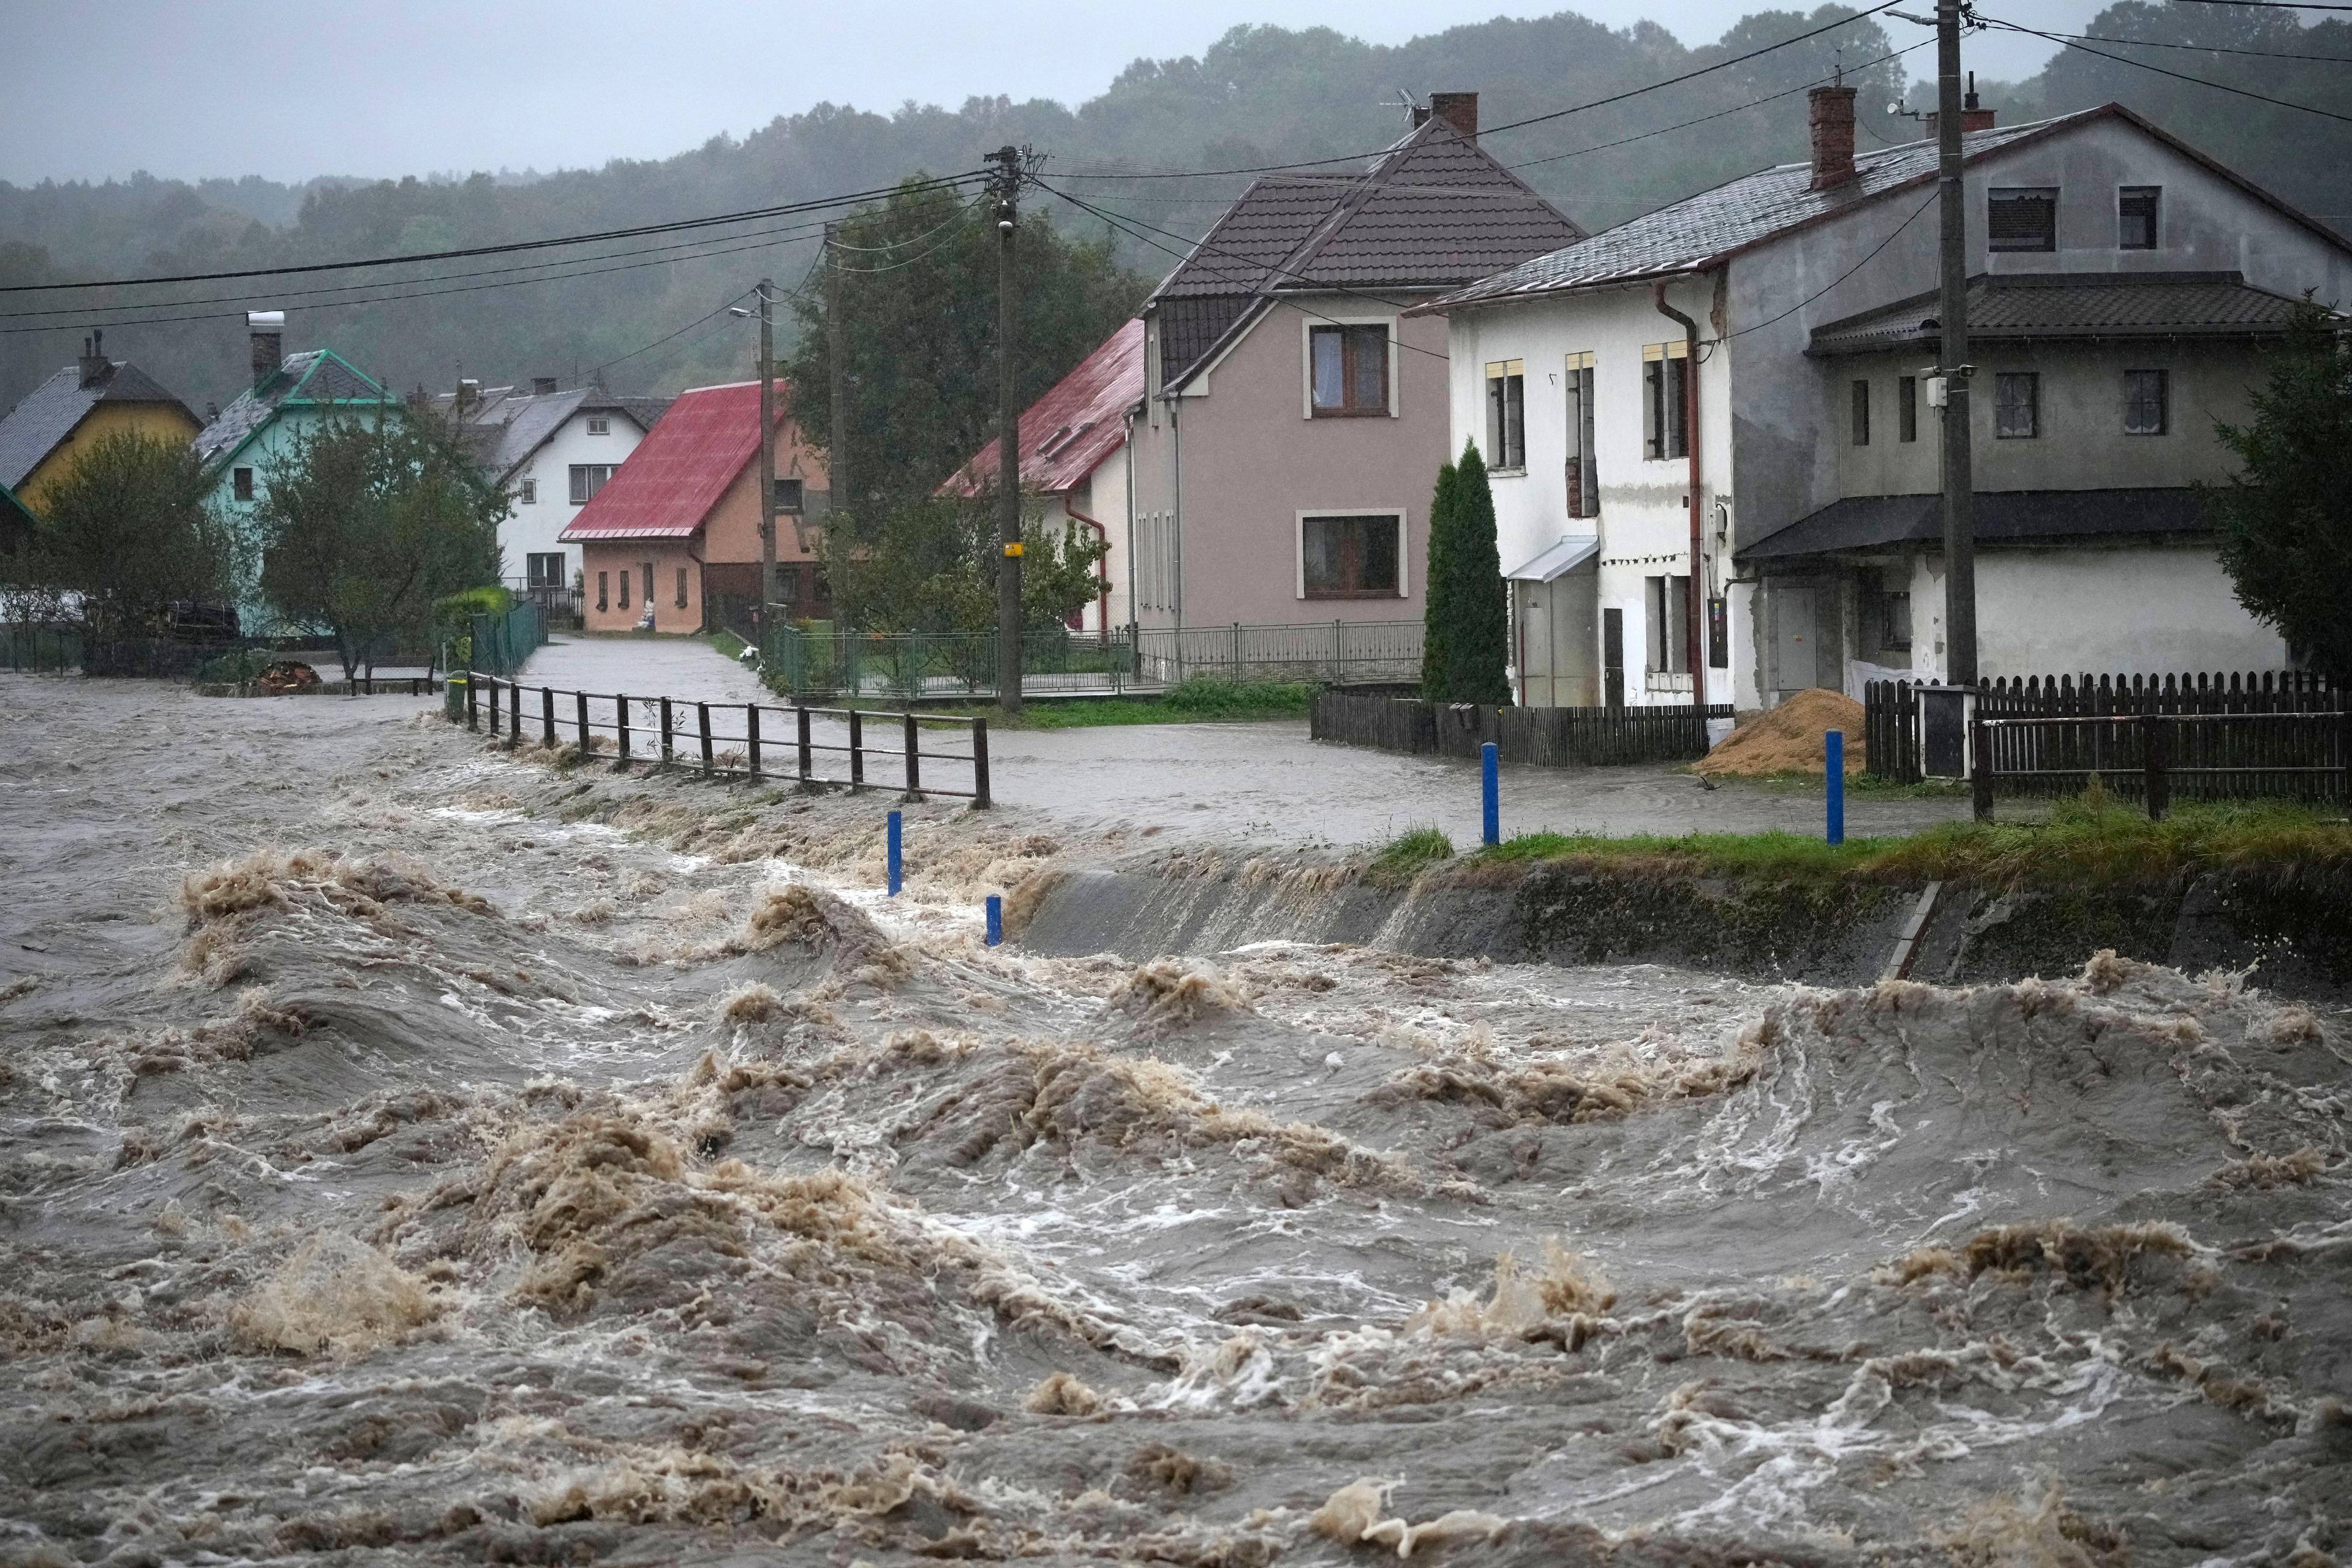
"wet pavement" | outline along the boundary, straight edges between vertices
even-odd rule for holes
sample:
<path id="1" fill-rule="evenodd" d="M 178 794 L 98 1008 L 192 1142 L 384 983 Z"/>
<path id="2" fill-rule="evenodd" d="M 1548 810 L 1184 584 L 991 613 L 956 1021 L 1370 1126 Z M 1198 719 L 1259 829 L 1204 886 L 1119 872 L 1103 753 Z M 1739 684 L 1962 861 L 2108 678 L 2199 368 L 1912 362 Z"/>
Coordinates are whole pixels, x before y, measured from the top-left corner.
<path id="1" fill-rule="evenodd" d="M 1436 826 L 1460 848 L 1477 844 L 1481 831 L 1478 766 L 1470 761 L 1403 755 L 1313 742 L 1303 721 L 1222 724 L 1124 725 L 1055 731 L 994 730 L 991 736 L 993 796 L 1000 806 L 1046 813 L 1066 827 L 1148 833 L 1169 839 L 1347 847 L 1381 844 L 1412 828 Z M 1823 830 L 1824 805 L 1820 794 L 1727 784 L 1710 790 L 1675 766 L 1505 770 L 1500 828 L 1506 837 L 1538 831 L 1611 835 Z M 521 679 L 559 688 L 737 704 L 773 700 L 752 674 L 698 639 L 574 637 L 533 655 Z M 1965 798 L 1848 798 L 1844 824 L 1849 837 L 1909 834 L 1969 814 Z M 932 783 L 960 784 L 963 776 L 935 769 Z"/>

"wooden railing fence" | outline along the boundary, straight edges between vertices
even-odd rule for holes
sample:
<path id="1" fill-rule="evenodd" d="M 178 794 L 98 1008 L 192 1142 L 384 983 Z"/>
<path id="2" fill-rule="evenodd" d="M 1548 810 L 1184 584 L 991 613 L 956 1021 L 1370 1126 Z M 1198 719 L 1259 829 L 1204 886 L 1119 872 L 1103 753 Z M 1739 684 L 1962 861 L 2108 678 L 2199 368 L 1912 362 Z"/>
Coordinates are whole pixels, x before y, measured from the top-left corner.
<path id="1" fill-rule="evenodd" d="M 1314 739 L 1409 753 L 1477 758 L 1486 742 L 1496 743 L 1500 763 L 1516 765 L 1549 766 L 1610 765 L 1693 760 L 1708 751 L 1707 720 L 1732 718 L 1729 705 L 1691 706 L 1531 708 L 1434 703 L 1401 692 L 1333 688 L 1317 693 L 1310 705 L 1310 734 Z"/>

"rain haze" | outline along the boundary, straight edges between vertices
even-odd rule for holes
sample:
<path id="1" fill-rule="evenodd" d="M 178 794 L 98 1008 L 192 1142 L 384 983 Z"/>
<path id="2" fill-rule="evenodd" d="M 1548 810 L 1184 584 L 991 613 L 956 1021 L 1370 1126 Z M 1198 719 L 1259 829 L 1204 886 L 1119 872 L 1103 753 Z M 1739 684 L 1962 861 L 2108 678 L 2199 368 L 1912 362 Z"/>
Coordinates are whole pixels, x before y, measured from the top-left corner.
<path id="1" fill-rule="evenodd" d="M 1232 26 L 1324 26 L 1381 45 L 1495 17 L 1554 15 L 1558 6 L 1227 0 L 1180 7 L 1111 7 L 1078 3 L 1015 5 L 996 21 L 950 0 L 790 8 L 701 0 L 656 6 L 588 0 L 551 14 L 535 7 L 409 4 L 329 8 L 276 0 L 226 10 L 144 0 L 109 6 L 101 27 L 87 7 L 42 2 L 18 10 L 7 26 L 16 77 L 0 113 L 0 180 L 102 180 L 139 172 L 185 179 L 258 174 L 270 179 L 593 167 L 614 158 L 661 158 L 825 101 L 887 112 L 910 101 L 954 107 L 973 95 L 1048 98 L 1074 105 L 1100 93 L 1132 59 L 1197 55 Z M 1597 0 L 1574 9 L 1615 29 L 1654 20 L 1691 47 L 1709 42 L 1759 6 L 1750 0 Z M 2053 46 L 2018 36 L 1971 38 L 1970 62 L 1989 76 L 2021 77 L 2038 69 Z M 2033 6 L 2039 26 L 2074 28 L 2099 9 L 2093 0 L 2053 0 Z M 1901 43 L 1924 34 L 1889 22 Z M 1396 83 L 1419 95 L 1445 83 Z"/>

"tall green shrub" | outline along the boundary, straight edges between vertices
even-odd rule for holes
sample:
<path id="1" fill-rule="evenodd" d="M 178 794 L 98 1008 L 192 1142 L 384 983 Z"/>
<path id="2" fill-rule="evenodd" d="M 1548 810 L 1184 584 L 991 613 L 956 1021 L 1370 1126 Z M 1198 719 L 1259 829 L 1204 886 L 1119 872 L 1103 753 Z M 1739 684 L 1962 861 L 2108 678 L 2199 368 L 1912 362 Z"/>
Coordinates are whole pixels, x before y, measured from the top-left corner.
<path id="1" fill-rule="evenodd" d="M 1426 595 L 1423 695 L 1432 701 L 1502 705 L 1509 703 L 1507 604 L 1500 570 L 1493 498 L 1486 467 L 1475 444 L 1467 443 L 1461 459 L 1441 469 L 1432 503 Z"/>

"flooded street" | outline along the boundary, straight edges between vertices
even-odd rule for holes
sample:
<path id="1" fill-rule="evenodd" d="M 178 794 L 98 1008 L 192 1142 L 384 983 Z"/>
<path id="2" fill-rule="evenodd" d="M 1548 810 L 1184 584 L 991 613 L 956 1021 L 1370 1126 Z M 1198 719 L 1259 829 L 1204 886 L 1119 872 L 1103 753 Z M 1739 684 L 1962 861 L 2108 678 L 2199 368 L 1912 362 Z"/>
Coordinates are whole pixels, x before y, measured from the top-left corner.
<path id="1" fill-rule="evenodd" d="M 2352 1205 L 2347 1205 L 2347 1021 L 2215 976 L 2097 959 L 2073 981 L 1830 991 L 1650 966 L 1521 966 L 1271 942 L 1210 955 L 1046 956 L 982 945 L 982 900 L 1003 892 L 1017 926 L 1063 869 L 1159 844 L 1109 814 L 1024 800 L 1026 763 L 1000 751 L 998 811 L 908 805 L 908 889 L 881 896 L 884 795 L 801 795 L 492 751 L 410 699 L 210 700 L 150 683 L 0 677 L 0 1563 L 907 1563 L 947 1558 L 1236 1565 L 1412 1557 L 1470 1563 L 2327 1563 L 2352 1551 Z"/>

